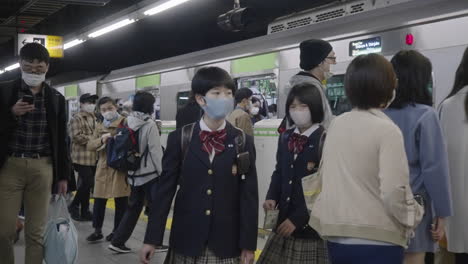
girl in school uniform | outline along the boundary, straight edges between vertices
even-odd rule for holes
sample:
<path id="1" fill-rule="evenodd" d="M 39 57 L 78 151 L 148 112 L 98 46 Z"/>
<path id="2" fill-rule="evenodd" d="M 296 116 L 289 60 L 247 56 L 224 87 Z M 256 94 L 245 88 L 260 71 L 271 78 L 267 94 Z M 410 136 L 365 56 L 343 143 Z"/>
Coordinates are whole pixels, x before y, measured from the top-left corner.
<path id="1" fill-rule="evenodd" d="M 293 86 L 288 96 L 286 106 L 286 116 L 295 127 L 284 132 L 280 137 L 278 144 L 276 169 L 273 173 L 269 189 L 263 206 L 265 210 L 279 209 L 279 214 L 277 224 L 270 236 L 257 263 L 262 264 L 281 264 L 285 263 L 292 264 L 317 264 L 328 263 L 328 257 L 326 245 L 315 230 L 308 225 L 309 219 L 309 213 L 307 209 L 302 187 L 302 178 L 317 171 L 320 161 L 320 148 L 324 129 L 320 124 L 324 118 L 323 104 L 319 89 L 310 82 Z"/>

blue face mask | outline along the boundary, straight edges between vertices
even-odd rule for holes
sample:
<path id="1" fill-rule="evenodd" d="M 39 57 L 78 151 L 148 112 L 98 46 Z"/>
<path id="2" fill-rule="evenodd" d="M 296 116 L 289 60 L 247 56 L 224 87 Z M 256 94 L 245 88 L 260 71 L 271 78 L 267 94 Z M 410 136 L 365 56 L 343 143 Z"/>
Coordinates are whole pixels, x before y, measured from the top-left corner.
<path id="1" fill-rule="evenodd" d="M 234 105 L 234 103 L 233 98 L 213 98 L 203 97 L 206 103 L 206 105 L 202 107 L 205 113 L 211 118 L 215 120 L 217 120 L 224 119 L 228 114 L 232 112 Z"/>

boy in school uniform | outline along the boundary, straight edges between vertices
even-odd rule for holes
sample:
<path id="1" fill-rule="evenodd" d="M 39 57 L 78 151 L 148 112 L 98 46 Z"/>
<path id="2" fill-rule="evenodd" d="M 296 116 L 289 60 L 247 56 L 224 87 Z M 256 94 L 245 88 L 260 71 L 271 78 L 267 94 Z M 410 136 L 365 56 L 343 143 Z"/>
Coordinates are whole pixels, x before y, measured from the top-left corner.
<path id="1" fill-rule="evenodd" d="M 166 222 L 173 198 L 176 193 L 170 240 L 170 248 L 165 261 L 166 264 L 183 263 L 221 263 L 225 264 L 234 263 L 249 264 L 253 263 L 257 240 L 258 214 L 258 188 L 255 161 L 255 150 L 252 137 L 226 122 L 225 118 L 233 109 L 233 96 L 236 88 L 232 79 L 226 71 L 215 66 L 199 69 L 192 81 L 192 91 L 197 102 L 204 111 L 204 115 L 199 122 L 187 125 L 171 133 L 168 138 L 167 148 L 163 158 L 163 169 L 159 182 L 153 190 L 154 203 L 151 209 L 143 247 L 140 255 L 141 263 L 149 263 L 157 247 L 162 245 Z M 180 187 L 176 194 L 178 184 Z"/>

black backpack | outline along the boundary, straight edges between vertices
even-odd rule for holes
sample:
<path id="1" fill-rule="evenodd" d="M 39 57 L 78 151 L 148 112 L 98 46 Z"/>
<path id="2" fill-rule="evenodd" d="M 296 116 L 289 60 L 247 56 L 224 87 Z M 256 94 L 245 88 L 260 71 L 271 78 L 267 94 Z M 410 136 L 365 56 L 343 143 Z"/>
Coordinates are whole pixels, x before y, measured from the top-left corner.
<path id="1" fill-rule="evenodd" d="M 119 125 L 116 131 L 116 135 L 114 137 L 110 138 L 107 144 L 107 165 L 112 168 L 119 171 L 125 172 L 127 175 L 130 170 L 136 172 L 140 167 L 142 158 L 146 158 L 148 154 L 148 146 L 143 153 L 140 153 L 139 146 L 139 130 L 134 131 L 130 128 L 124 119 Z"/>

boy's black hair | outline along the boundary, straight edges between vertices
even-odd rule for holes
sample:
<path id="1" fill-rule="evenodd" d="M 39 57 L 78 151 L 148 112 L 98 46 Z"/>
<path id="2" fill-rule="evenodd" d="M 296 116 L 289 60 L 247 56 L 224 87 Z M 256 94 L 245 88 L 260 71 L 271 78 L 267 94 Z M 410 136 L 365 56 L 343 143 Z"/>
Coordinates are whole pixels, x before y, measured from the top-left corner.
<path id="1" fill-rule="evenodd" d="M 195 75 L 192 80 L 191 88 L 194 95 L 200 95 L 205 96 L 208 91 L 215 87 L 223 86 L 231 90 L 234 94 L 236 90 L 236 86 L 234 82 L 229 73 L 222 69 L 218 67 L 205 67 L 200 69 L 199 69 Z"/>
<path id="2" fill-rule="evenodd" d="M 251 97 L 252 97 L 253 93 L 249 88 L 242 88 L 238 90 L 237 90 L 235 94 L 235 103 L 237 104 L 241 103 L 243 99 L 247 99 Z"/>
<path id="3" fill-rule="evenodd" d="M 100 98 L 97 103 L 97 109 L 100 109 L 100 105 L 101 106 L 105 104 L 110 102 L 111 103 L 116 107 L 118 107 L 118 106 L 115 100 L 110 97 L 105 96 L 105 97 Z"/>
<path id="4" fill-rule="evenodd" d="M 348 67 L 345 76 L 345 92 L 352 106 L 360 109 L 367 110 L 371 108 L 380 108 L 384 106 L 390 101 L 393 96 L 393 92 L 397 84 L 397 79 L 391 63 L 384 57 L 378 54 L 369 54 L 365 55 L 361 55 L 355 58 Z"/>
<path id="5" fill-rule="evenodd" d="M 286 105 L 286 115 L 291 124 L 294 124 L 294 122 L 290 116 L 290 112 L 289 109 L 295 98 L 302 103 L 307 105 L 311 114 L 312 123 L 321 123 L 324 119 L 324 114 L 323 103 L 321 98 L 321 94 L 317 87 L 310 83 L 304 83 L 293 86 L 290 91 L 287 98 Z"/>
<path id="6" fill-rule="evenodd" d="M 395 55 L 391 60 L 393 67 L 398 79 L 398 85 L 396 89 L 396 96 L 389 108 L 402 108 L 408 104 L 422 104 L 432 106 L 433 102 L 428 86 L 430 84 L 432 73 L 432 65 L 429 59 L 417 51 L 413 50 L 402 50 Z"/>
<path id="7" fill-rule="evenodd" d="M 135 94 L 133 101 L 133 111 L 136 111 L 141 112 L 147 114 L 153 114 L 154 110 L 154 104 L 156 100 L 154 96 L 151 93 L 147 92 L 139 92 Z"/>
<path id="8" fill-rule="evenodd" d="M 22 47 L 20 51 L 20 59 L 25 61 L 32 62 L 36 59 L 40 62 L 44 62 L 48 65 L 50 61 L 50 58 L 49 53 L 45 47 L 40 44 L 36 43 L 28 43 Z"/>

